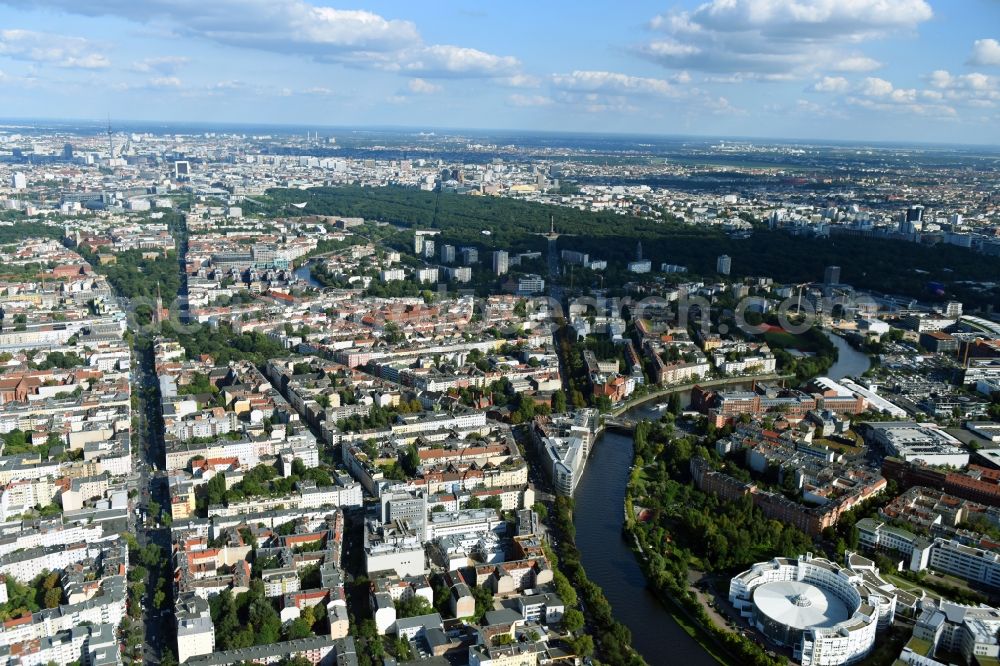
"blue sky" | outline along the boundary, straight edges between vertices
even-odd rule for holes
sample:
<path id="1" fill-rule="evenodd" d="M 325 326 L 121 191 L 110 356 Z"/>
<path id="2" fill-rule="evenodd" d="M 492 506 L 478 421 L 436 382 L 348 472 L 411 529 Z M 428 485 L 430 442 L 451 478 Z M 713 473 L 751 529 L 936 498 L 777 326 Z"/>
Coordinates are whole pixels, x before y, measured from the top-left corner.
<path id="1" fill-rule="evenodd" d="M 331 5 L 305 0 L 0 0 L 0 117 L 98 118 L 337 125 L 386 125 L 941 142 L 1000 144 L 1000 0 L 745 0 L 577 2 L 376 2 Z"/>

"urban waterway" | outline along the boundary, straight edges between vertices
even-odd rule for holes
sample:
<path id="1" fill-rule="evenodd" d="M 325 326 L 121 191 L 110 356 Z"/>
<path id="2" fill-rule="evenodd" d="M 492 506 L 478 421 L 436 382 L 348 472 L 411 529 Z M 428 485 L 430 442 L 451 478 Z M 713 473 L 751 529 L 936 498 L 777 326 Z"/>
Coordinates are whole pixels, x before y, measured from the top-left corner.
<path id="1" fill-rule="evenodd" d="M 848 377 L 858 377 L 870 368 L 871 362 L 869 356 L 854 349 L 843 337 L 824 330 L 825 334 L 838 349 L 838 359 L 829 370 L 827 374 L 831 379 L 838 380 Z"/>
<path id="2" fill-rule="evenodd" d="M 294 275 L 307 283 L 307 285 L 314 287 L 318 287 L 321 285 L 314 280 L 311 274 L 311 262 L 306 262 L 294 271 Z"/>
<path id="3" fill-rule="evenodd" d="M 590 580 L 601 587 L 611 605 L 615 617 L 631 630 L 633 646 L 651 666 L 717 666 L 718 662 L 679 626 L 656 597 L 647 589 L 644 575 L 622 534 L 625 491 L 633 459 L 633 442 L 631 438 L 614 432 L 606 432 L 596 445 L 575 494 L 576 543 L 581 553 L 582 563 Z"/>
<path id="4" fill-rule="evenodd" d="M 608 431 L 597 442 L 575 495 L 576 542 L 589 579 L 602 588 L 617 618 L 630 629 L 634 648 L 653 666 L 716 666 L 718 662 L 694 639 L 681 628 L 662 604 L 646 587 L 646 581 L 633 552 L 622 536 L 625 491 L 633 460 L 633 442 L 631 437 Z M 868 356 L 854 349 L 840 336 L 826 332 L 840 354 L 827 374 L 833 379 L 859 376 L 871 366 Z M 639 417 L 658 418 L 654 408 L 642 407 L 631 412 Z M 684 405 L 690 400 L 690 391 L 681 395 Z"/>

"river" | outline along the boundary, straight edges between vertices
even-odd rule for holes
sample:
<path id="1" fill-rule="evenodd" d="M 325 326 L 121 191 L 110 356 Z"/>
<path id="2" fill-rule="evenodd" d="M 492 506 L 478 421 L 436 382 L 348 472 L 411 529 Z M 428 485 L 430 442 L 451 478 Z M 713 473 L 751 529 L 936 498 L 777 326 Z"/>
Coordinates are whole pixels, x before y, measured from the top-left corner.
<path id="1" fill-rule="evenodd" d="M 311 264 L 307 262 L 294 271 L 294 275 L 305 282 L 312 287 L 320 287 L 319 283 L 315 281 L 311 275 Z"/>
<path id="2" fill-rule="evenodd" d="M 832 365 L 827 374 L 831 379 L 838 380 L 847 377 L 858 377 L 870 368 L 871 360 L 867 355 L 854 349 L 844 338 L 824 329 L 824 333 L 838 349 L 838 360 Z"/>
<path id="3" fill-rule="evenodd" d="M 631 550 L 622 536 L 624 497 L 633 457 L 633 443 L 630 437 L 607 431 L 600 439 L 594 449 L 575 495 L 576 542 L 589 579 L 601 587 L 612 607 L 615 617 L 630 629 L 634 648 L 653 666 L 680 664 L 687 666 L 718 666 L 717 662 L 677 624 L 656 597 L 647 590 L 645 578 Z"/>
<path id="4" fill-rule="evenodd" d="M 615 617 L 630 629 L 634 646 L 651 666 L 682 664 L 686 666 L 717 666 L 718 662 L 679 626 L 659 601 L 647 590 L 645 578 L 633 553 L 622 535 L 625 490 L 633 459 L 633 443 L 631 438 L 614 432 L 605 432 L 597 442 L 575 495 L 576 540 L 588 578 L 601 587 L 612 607 Z M 849 376 L 859 376 L 870 367 L 870 359 L 850 346 L 842 337 L 825 332 L 839 351 L 838 359 L 826 375 L 836 380 Z M 634 413 L 643 418 L 658 418 L 652 407 L 640 407 Z M 691 392 L 683 392 L 682 401 L 687 405 Z"/>

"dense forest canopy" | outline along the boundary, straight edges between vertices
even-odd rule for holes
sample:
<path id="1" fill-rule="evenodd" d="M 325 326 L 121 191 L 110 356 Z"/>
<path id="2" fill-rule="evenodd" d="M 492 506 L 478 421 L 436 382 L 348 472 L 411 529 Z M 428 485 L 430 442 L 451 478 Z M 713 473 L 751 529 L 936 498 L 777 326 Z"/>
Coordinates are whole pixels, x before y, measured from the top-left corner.
<path id="1" fill-rule="evenodd" d="M 996 259 L 953 246 L 927 246 L 909 242 L 845 237 L 818 239 L 793 236 L 784 232 L 759 229 L 748 239 L 734 239 L 717 229 L 680 223 L 666 216 L 663 221 L 587 211 L 498 197 L 432 192 L 410 188 L 345 186 L 304 190 L 272 189 L 255 210 L 271 215 L 343 215 L 382 221 L 403 227 L 442 230 L 441 243 L 513 250 L 544 249 L 545 239 L 533 234 L 547 232 L 551 215 L 559 232 L 565 234 L 558 241 L 559 248 L 583 251 L 616 265 L 634 259 L 637 241 L 642 240 L 644 256 L 652 260 L 655 267 L 664 262 L 686 265 L 693 275 L 714 275 L 718 255 L 731 255 L 733 276 L 766 275 L 782 282 L 820 281 L 825 265 L 840 265 L 844 281 L 857 287 L 929 299 L 957 298 L 970 307 L 1000 304 L 998 289 L 982 290 L 964 281 L 997 281 L 1000 277 Z M 931 281 L 944 284 L 946 294 L 932 294 L 926 287 Z M 302 210 L 289 205 L 306 201 Z"/>

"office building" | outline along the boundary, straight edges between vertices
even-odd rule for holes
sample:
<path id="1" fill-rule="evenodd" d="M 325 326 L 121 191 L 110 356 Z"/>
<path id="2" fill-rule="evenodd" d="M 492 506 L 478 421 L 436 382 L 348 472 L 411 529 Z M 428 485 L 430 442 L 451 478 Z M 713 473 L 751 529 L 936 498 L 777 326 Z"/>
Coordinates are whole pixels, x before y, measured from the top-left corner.
<path id="1" fill-rule="evenodd" d="M 427 501 L 426 494 L 421 491 L 409 491 L 398 489 L 383 492 L 380 498 L 380 517 L 383 524 L 401 522 L 418 534 L 421 540 L 426 540 Z"/>
<path id="2" fill-rule="evenodd" d="M 941 652 L 941 659 L 959 654 L 966 664 L 995 664 L 1000 654 L 1000 610 L 986 605 L 967 606 L 943 600 L 936 603 L 926 601 L 913 629 L 913 636 L 923 648 L 918 651 L 922 661 L 909 660 L 909 664 L 934 664 L 945 663 L 934 659 Z M 955 663 L 949 658 L 947 663 Z M 908 647 L 914 646 L 912 640 Z"/>
<path id="3" fill-rule="evenodd" d="M 494 274 L 499 276 L 507 273 L 509 269 L 509 256 L 507 252 L 503 250 L 498 250 L 493 252 L 492 259 L 492 266 Z"/>
<path id="4" fill-rule="evenodd" d="M 423 250 L 422 254 L 425 259 L 432 259 L 435 255 L 435 241 L 432 239 L 425 239 L 423 242 Z"/>
<path id="5" fill-rule="evenodd" d="M 380 271 L 380 277 L 383 282 L 396 281 L 404 280 L 406 276 L 405 271 L 401 268 L 397 268 L 393 269 L 388 269 Z"/>
<path id="6" fill-rule="evenodd" d="M 456 253 L 455 246 L 446 244 L 441 246 L 440 257 L 442 263 L 450 264 L 455 262 Z"/>
<path id="7" fill-rule="evenodd" d="M 805 665 L 821 664 L 830 666 L 855 663 L 869 654 L 875 645 L 876 633 L 891 626 L 895 613 L 896 596 L 890 592 L 891 586 L 880 579 L 873 569 L 861 573 L 806 553 L 796 559 L 780 557 L 757 565 L 731 579 L 729 600 L 754 627 L 775 643 L 791 647 L 793 659 Z"/>
<path id="8" fill-rule="evenodd" d="M 717 260 L 717 273 L 724 275 L 729 275 L 731 271 L 731 258 L 727 255 L 720 255 Z"/>
<path id="9" fill-rule="evenodd" d="M 965 467 L 969 462 L 969 452 L 959 440 L 932 424 L 924 424 L 913 422 L 882 422 L 866 424 L 866 437 L 870 444 L 878 445 L 888 454 L 909 462 L 918 460 L 928 465 L 939 466 L 950 465 L 957 468 Z"/>
<path id="10" fill-rule="evenodd" d="M 650 260 L 638 260 L 627 263 L 627 269 L 629 272 L 638 274 L 645 273 L 649 273 L 651 270 L 651 264 Z"/>
<path id="11" fill-rule="evenodd" d="M 460 267 L 446 267 L 448 278 L 458 283 L 467 283 L 471 281 L 472 277 L 472 269 L 467 266 L 462 266 Z"/>
<path id="12" fill-rule="evenodd" d="M 175 614 L 178 643 L 178 662 L 183 663 L 195 656 L 211 654 L 215 651 L 214 628 L 210 613 L 209 602 L 193 593 L 186 593 L 177 600 Z"/>
<path id="13" fill-rule="evenodd" d="M 545 291 L 545 280 L 538 275 L 530 274 L 519 278 L 518 284 L 517 295 L 526 296 Z"/>
<path id="14" fill-rule="evenodd" d="M 548 474 L 558 495 L 572 496 L 583 474 L 593 440 L 599 413 L 591 409 L 583 409 L 567 416 L 539 417 L 534 420 L 531 429 L 531 436 L 541 459 L 541 464 Z"/>
<path id="15" fill-rule="evenodd" d="M 841 270 L 839 266 L 827 266 L 824 273 L 824 285 L 835 285 L 840 284 Z"/>
<path id="16" fill-rule="evenodd" d="M 418 282 L 423 283 L 437 283 L 439 276 L 439 269 L 436 267 L 428 267 L 419 269 L 415 272 L 415 276 Z"/>
<path id="17" fill-rule="evenodd" d="M 479 262 L 478 249 L 474 247 L 461 247 L 460 252 L 462 259 L 462 263 L 467 266 L 475 264 Z"/>

